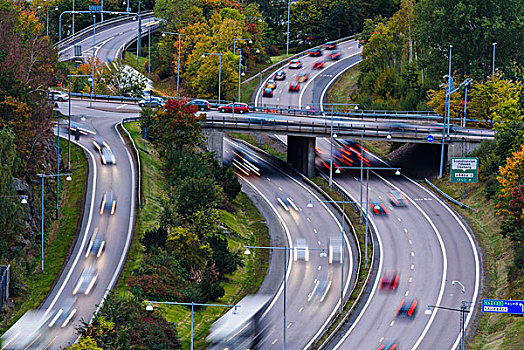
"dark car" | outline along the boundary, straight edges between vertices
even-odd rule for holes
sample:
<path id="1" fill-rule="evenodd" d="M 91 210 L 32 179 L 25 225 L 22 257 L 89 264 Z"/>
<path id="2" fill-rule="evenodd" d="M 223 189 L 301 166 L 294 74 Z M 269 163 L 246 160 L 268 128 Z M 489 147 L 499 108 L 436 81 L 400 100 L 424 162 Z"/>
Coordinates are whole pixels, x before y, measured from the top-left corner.
<path id="1" fill-rule="evenodd" d="M 374 214 L 378 215 L 383 214 L 389 214 L 389 212 L 383 203 L 379 202 L 370 202 L 370 207 Z"/>
<path id="2" fill-rule="evenodd" d="M 405 197 L 400 191 L 396 190 L 390 190 L 388 194 L 390 198 L 390 202 L 395 206 L 400 207 L 404 207 L 408 206 L 408 201 Z"/>
<path id="3" fill-rule="evenodd" d="M 145 106 L 152 107 L 159 107 L 164 106 L 165 102 L 165 101 L 163 98 L 159 97 L 148 97 L 150 98 L 145 98 L 139 101 L 138 104 L 141 107 L 147 107 Z"/>
<path id="4" fill-rule="evenodd" d="M 380 282 L 379 289 L 379 290 L 384 291 L 388 290 L 391 291 L 395 291 L 398 284 L 399 278 L 399 274 L 394 271 L 389 271 L 385 273 L 384 274 Z"/>
<path id="5" fill-rule="evenodd" d="M 96 256 L 94 257 L 99 258 L 104 250 L 105 246 L 105 240 L 102 233 L 100 233 L 97 227 L 92 234 L 88 245 L 86 249 L 85 257 L 87 258 L 91 255 Z"/>
<path id="6" fill-rule="evenodd" d="M 266 87 L 263 91 L 263 97 L 273 97 L 273 89 L 272 89 L 268 87 Z"/>
<path id="7" fill-rule="evenodd" d="M 274 79 L 277 80 L 285 80 L 286 76 L 286 73 L 283 71 L 279 71 L 274 74 Z"/>
<path id="8" fill-rule="evenodd" d="M 325 63 L 325 62 L 321 60 L 319 61 L 315 61 L 312 67 L 314 69 L 319 69 L 323 68 L 323 67 Z"/>
<path id="9" fill-rule="evenodd" d="M 114 195 L 113 191 L 106 191 L 104 194 L 101 204 L 100 212 L 100 216 L 104 214 L 104 212 L 109 212 L 111 216 L 112 215 L 114 214 L 116 207 L 116 199 Z"/>
<path id="10" fill-rule="evenodd" d="M 296 82 L 292 82 L 289 86 L 288 91 L 292 92 L 296 92 L 299 91 L 299 82 L 295 81 Z"/>
<path id="11" fill-rule="evenodd" d="M 309 74 L 305 72 L 301 72 L 303 73 L 299 73 L 295 80 L 300 83 L 307 81 L 307 80 L 309 76 Z"/>
<path id="12" fill-rule="evenodd" d="M 210 109 L 210 105 L 208 101 L 206 100 L 196 99 L 187 103 L 187 105 L 192 105 L 197 106 L 198 110 L 202 111 L 206 111 Z"/>
<path id="13" fill-rule="evenodd" d="M 334 50 L 326 56 L 328 59 L 333 60 L 339 60 L 341 57 L 341 52 L 338 50 Z"/>
<path id="14" fill-rule="evenodd" d="M 326 42 L 323 46 L 323 49 L 330 50 L 336 49 L 337 46 L 336 42 L 332 41 L 328 41 L 330 42 Z"/>
<path id="15" fill-rule="evenodd" d="M 249 112 L 249 106 L 245 103 L 230 103 L 226 105 L 219 106 L 218 110 L 223 113 L 226 112 L 232 112 L 233 110 L 233 104 L 234 106 L 234 111 L 235 113 L 239 113 L 241 114 Z"/>
<path id="16" fill-rule="evenodd" d="M 289 68 L 292 69 L 298 69 L 302 68 L 302 64 L 300 60 L 291 60 L 289 63 Z"/>
<path id="17" fill-rule="evenodd" d="M 382 344 L 376 349 L 379 350 L 396 350 L 400 349 L 397 347 L 400 346 L 396 343 L 390 343 L 388 344 Z"/>
<path id="18" fill-rule="evenodd" d="M 312 49 L 308 52 L 309 56 L 316 57 L 322 56 L 322 50 L 319 48 L 314 48 Z"/>
<path id="19" fill-rule="evenodd" d="M 266 84 L 265 88 L 275 89 L 277 86 L 276 82 L 273 80 L 269 80 Z"/>
<path id="20" fill-rule="evenodd" d="M 399 317 L 414 318 L 416 312 L 418 301 L 414 298 L 410 299 L 403 299 L 396 313 L 395 312 L 395 317 Z"/>

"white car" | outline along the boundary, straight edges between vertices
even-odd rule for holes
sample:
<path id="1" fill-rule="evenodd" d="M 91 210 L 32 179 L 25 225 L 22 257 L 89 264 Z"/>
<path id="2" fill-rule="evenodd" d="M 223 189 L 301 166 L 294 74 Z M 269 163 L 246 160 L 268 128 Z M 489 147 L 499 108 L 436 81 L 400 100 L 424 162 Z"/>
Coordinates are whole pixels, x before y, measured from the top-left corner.
<path id="1" fill-rule="evenodd" d="M 296 244 L 293 249 L 293 257 L 294 261 L 300 260 L 309 261 L 309 249 L 306 240 L 303 238 L 299 238 L 296 240 Z"/>
<path id="2" fill-rule="evenodd" d="M 109 146 L 102 138 L 98 137 L 93 141 L 93 143 L 95 147 L 98 151 L 101 157 L 101 160 L 104 165 L 109 164 L 116 164 L 116 159 L 114 155 L 114 154 Z"/>
<path id="3" fill-rule="evenodd" d="M 56 90 L 50 90 L 48 93 L 48 98 L 52 101 L 60 101 L 60 102 L 69 100 L 69 95 L 66 93 Z"/>
<path id="4" fill-rule="evenodd" d="M 88 295 L 94 286 L 96 282 L 98 277 L 98 273 L 96 268 L 94 265 L 90 265 L 84 269 L 82 273 L 72 294 L 75 295 L 78 293 L 82 293 Z"/>

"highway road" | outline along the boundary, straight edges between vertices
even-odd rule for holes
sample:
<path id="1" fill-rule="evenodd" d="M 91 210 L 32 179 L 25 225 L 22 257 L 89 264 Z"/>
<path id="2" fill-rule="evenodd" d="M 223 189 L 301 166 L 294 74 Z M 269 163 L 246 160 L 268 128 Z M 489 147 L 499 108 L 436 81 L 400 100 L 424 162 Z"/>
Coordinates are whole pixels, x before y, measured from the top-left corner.
<path id="1" fill-rule="evenodd" d="M 318 194 L 307 186 L 297 175 L 278 170 L 266 163 L 264 159 L 245 146 L 227 139 L 224 143 L 224 161 L 229 164 L 241 160 L 239 154 L 260 169 L 259 175 L 237 171 L 244 188 L 248 187 L 252 199 L 270 208 L 264 211 L 272 216 L 264 218 L 268 221 L 280 223 L 283 229 L 282 235 L 271 235 L 271 246 L 282 247 L 293 247 L 297 245 L 297 240 L 304 239 L 309 249 L 309 261 L 304 260 L 298 256 L 298 260 L 294 261 L 292 251 L 288 257 L 287 282 L 286 291 L 286 346 L 290 349 L 301 349 L 307 346 L 316 334 L 323 329 L 328 320 L 337 313 L 340 305 L 341 285 L 341 263 L 336 261 L 329 263 L 329 257 L 321 257 L 322 249 L 327 253 L 329 239 L 341 239 L 342 227 L 340 213 L 333 214 L 330 207 L 324 203 L 317 203 L 311 208 L 306 207 L 309 202 L 322 200 Z M 269 291 L 277 294 L 263 318 L 266 329 L 260 345 L 260 349 L 281 348 L 283 340 L 283 326 L 284 286 L 282 282 L 277 290 Z M 358 248 L 355 243 L 350 226 L 345 225 L 344 283 L 344 296 L 351 289 L 354 283 L 359 260 Z M 276 266 L 278 278 L 281 281 L 284 274 L 284 254 L 282 250 L 274 250 L 271 255 L 271 265 Z"/>
<path id="2" fill-rule="evenodd" d="M 110 62 L 120 57 L 124 51 L 125 45 L 138 35 L 138 23 L 134 16 L 130 16 L 130 20 L 121 22 L 98 28 L 98 24 L 96 29 L 95 44 L 95 56 L 103 62 Z M 93 44 L 93 32 L 91 31 L 84 34 L 67 46 L 59 50 L 60 61 L 65 61 L 74 58 L 74 45 L 81 45 L 82 49 L 82 56 L 86 58 L 92 58 Z M 142 17 L 142 33 L 147 32 L 147 28 L 153 24 L 158 22 L 154 20 L 153 15 L 146 15 Z"/>
<path id="3" fill-rule="evenodd" d="M 481 278 L 481 260 L 475 240 L 469 228 L 446 203 L 415 181 L 405 176 L 395 176 L 390 172 L 380 173 L 370 172 L 369 187 L 369 200 L 383 203 L 389 215 L 370 214 L 370 222 L 376 233 L 380 249 L 380 262 L 374 278 L 370 295 L 361 306 L 361 312 L 353 315 L 348 324 L 328 346 L 328 349 L 377 348 L 382 344 L 399 343 L 401 348 L 422 349 L 438 348 L 453 349 L 458 347 L 460 338 L 460 313 L 446 310 L 433 310 L 431 317 L 424 314 L 427 305 L 459 308 L 462 300 L 477 301 L 479 297 Z M 262 104 L 267 100 L 278 101 L 279 105 L 296 107 L 311 106 L 321 106 L 330 83 L 356 62 L 347 60 L 331 63 L 329 74 L 320 73 L 303 88 L 303 95 L 289 92 L 279 86 L 288 84 L 279 82 L 273 98 L 262 98 Z M 353 200 L 360 201 L 360 171 L 345 170 L 334 180 Z M 358 152 L 369 161 L 369 166 L 387 166 L 384 162 L 353 143 L 353 149 L 346 155 L 354 161 L 347 164 L 360 167 Z M 396 318 L 395 315 L 402 301 L 416 298 L 419 312 L 412 319 Z M 399 282 L 394 292 L 379 292 L 379 285 L 383 275 L 394 271 L 400 275 Z M 394 207 L 387 198 L 389 190 L 398 190 L 408 201 L 408 207 Z M 330 151 L 329 139 L 317 138 L 317 146 L 325 163 L 329 165 Z M 470 325 L 475 313 L 467 314 L 466 326 Z M 315 58 L 309 58 L 303 70 L 307 70 Z M 339 156 L 341 145 L 337 143 L 334 149 Z M 459 283 L 452 284 L 456 279 L 464 285 L 464 294 Z M 318 165 L 326 169 L 319 159 Z"/>

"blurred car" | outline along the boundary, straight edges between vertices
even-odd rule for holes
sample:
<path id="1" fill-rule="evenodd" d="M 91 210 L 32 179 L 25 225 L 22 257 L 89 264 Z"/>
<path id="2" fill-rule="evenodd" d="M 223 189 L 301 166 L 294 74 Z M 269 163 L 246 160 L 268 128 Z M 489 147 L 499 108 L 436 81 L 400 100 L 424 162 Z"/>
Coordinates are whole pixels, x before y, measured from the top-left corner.
<path id="1" fill-rule="evenodd" d="M 325 57 L 331 60 L 339 60 L 341 57 L 341 52 L 338 50 L 334 50 Z"/>
<path id="2" fill-rule="evenodd" d="M 395 314 L 395 317 L 399 317 L 412 318 L 415 316 L 418 302 L 415 298 L 410 298 L 412 299 L 402 299 L 402 301 L 400 305 Z"/>
<path id="3" fill-rule="evenodd" d="M 383 203 L 379 202 L 370 202 L 369 205 L 375 215 L 388 214 L 389 214 L 389 212 L 386 208 Z"/>
<path id="4" fill-rule="evenodd" d="M 113 191 L 106 191 L 104 194 L 101 204 L 100 212 L 100 216 L 104 214 L 104 212 L 109 212 L 111 216 L 112 215 L 114 214 L 116 207 L 116 199 L 114 195 Z"/>
<path id="5" fill-rule="evenodd" d="M 98 136 L 94 139 L 93 143 L 95 147 L 99 153 L 101 157 L 101 160 L 104 165 L 109 164 L 116 164 L 116 159 L 113 152 L 112 151 L 109 146 L 101 137 Z"/>
<path id="6" fill-rule="evenodd" d="M 54 101 L 60 101 L 60 102 L 69 100 L 69 95 L 66 93 L 61 91 L 55 90 L 51 90 L 48 92 L 48 96 L 49 100 Z"/>
<path id="7" fill-rule="evenodd" d="M 266 84 L 265 86 L 266 88 L 275 89 L 277 85 L 275 81 L 273 80 L 269 80 Z"/>
<path id="8" fill-rule="evenodd" d="M 309 251 L 307 243 L 305 239 L 303 238 L 299 238 L 296 240 L 296 244 L 293 248 L 293 257 L 294 261 L 300 260 L 309 261 Z"/>
<path id="9" fill-rule="evenodd" d="M 298 69 L 302 68 L 302 64 L 300 60 L 291 60 L 289 63 L 289 68 L 292 69 Z"/>
<path id="10" fill-rule="evenodd" d="M 304 82 L 308 80 L 309 74 L 305 72 L 301 72 L 303 73 L 299 73 L 295 80 L 300 83 Z"/>
<path id="11" fill-rule="evenodd" d="M 219 106 L 218 110 L 223 113 L 226 112 L 232 112 L 234 107 L 234 111 L 235 113 L 239 113 L 241 114 L 249 112 L 249 106 L 245 103 L 230 103 L 226 105 Z"/>
<path id="12" fill-rule="evenodd" d="M 4 333 L 1 337 L 0 345 L 2 350 L 38 349 L 44 349 L 45 346 L 46 330 L 45 330 L 47 323 L 51 316 L 51 314 L 41 310 L 29 310 L 21 316 L 22 317 Z"/>
<path id="13" fill-rule="evenodd" d="M 398 350 L 399 348 L 397 343 L 390 343 L 388 344 L 382 344 L 376 349 L 379 350 Z"/>
<path id="14" fill-rule="evenodd" d="M 320 60 L 319 61 L 315 61 L 312 67 L 314 69 L 319 69 L 323 68 L 323 67 L 325 63 L 324 61 Z"/>
<path id="15" fill-rule="evenodd" d="M 309 56 L 313 57 L 317 57 L 322 56 L 322 49 L 318 48 L 314 48 L 312 49 L 308 52 Z"/>
<path id="16" fill-rule="evenodd" d="M 296 205 L 291 197 L 291 196 L 287 195 L 284 195 L 276 196 L 277 201 L 279 202 L 286 211 L 290 211 L 290 207 L 294 209 L 295 211 L 299 211 L 299 209 Z"/>
<path id="17" fill-rule="evenodd" d="M 390 198 L 390 202 L 395 206 L 400 207 L 404 207 L 408 206 L 408 202 L 407 200 L 401 192 L 397 190 L 390 190 L 388 194 Z"/>
<path id="18" fill-rule="evenodd" d="M 342 239 L 340 238 L 331 238 L 329 239 L 328 250 L 328 259 L 329 263 L 332 263 L 336 261 L 341 263 L 342 253 Z"/>
<path id="19" fill-rule="evenodd" d="M 299 86 L 299 82 L 295 81 L 296 82 L 292 82 L 289 86 L 288 91 L 293 92 L 298 92 L 300 87 Z"/>
<path id="20" fill-rule="evenodd" d="M 263 93 L 263 97 L 273 97 L 273 89 L 272 89 L 268 87 L 266 87 L 265 89 L 264 87 Z"/>
<path id="21" fill-rule="evenodd" d="M 74 290 L 73 291 L 73 295 L 80 293 L 84 293 L 82 294 L 88 295 L 94 286 L 97 280 L 98 276 L 98 272 L 95 265 L 90 265 L 84 269 L 80 277 Z"/>
<path id="22" fill-rule="evenodd" d="M 199 99 L 195 99 L 187 103 L 187 105 L 192 105 L 197 106 L 198 110 L 202 111 L 206 111 L 210 109 L 210 105 L 208 101 L 206 100 Z"/>
<path id="23" fill-rule="evenodd" d="M 97 229 L 96 227 L 90 238 L 89 244 L 88 245 L 86 249 L 85 258 L 89 258 L 89 255 L 93 255 L 97 257 L 96 258 L 100 257 L 105 247 L 105 240 L 102 233 L 98 231 L 98 227 Z"/>
<path id="24" fill-rule="evenodd" d="M 398 284 L 399 278 L 399 274 L 394 271 L 389 271 L 385 273 L 384 273 L 380 282 L 379 286 L 379 290 L 384 291 L 388 290 L 391 291 L 395 291 Z"/>
<path id="25" fill-rule="evenodd" d="M 283 71 L 277 71 L 274 75 L 274 79 L 277 80 L 285 80 L 286 76 L 286 73 Z"/>
<path id="26" fill-rule="evenodd" d="M 237 171 L 245 175 L 245 176 L 249 176 L 253 174 L 260 176 L 260 168 L 254 164 L 258 164 L 258 160 L 252 156 L 247 152 L 234 146 L 231 152 L 234 156 L 232 160 L 231 164 L 235 169 Z"/>
<path id="27" fill-rule="evenodd" d="M 308 299 L 314 298 L 320 302 L 323 302 L 327 294 L 328 293 L 332 283 L 332 281 L 325 278 L 326 277 L 321 277 L 321 278 L 316 279 L 314 288 L 310 295 Z"/>
<path id="28" fill-rule="evenodd" d="M 148 97 L 150 98 L 145 98 L 139 101 L 138 104 L 141 107 L 160 107 L 165 105 L 165 101 L 163 98 L 159 97 Z"/>
<path id="29" fill-rule="evenodd" d="M 336 49 L 337 46 L 336 42 L 332 41 L 328 41 L 330 42 L 326 42 L 322 47 L 323 49 L 330 50 Z"/>
<path id="30" fill-rule="evenodd" d="M 55 327 L 53 326 L 58 325 L 62 328 L 66 327 L 71 320 L 73 319 L 76 314 L 77 310 L 76 305 L 76 297 L 68 297 L 63 300 L 60 306 L 52 318 L 47 327 Z"/>

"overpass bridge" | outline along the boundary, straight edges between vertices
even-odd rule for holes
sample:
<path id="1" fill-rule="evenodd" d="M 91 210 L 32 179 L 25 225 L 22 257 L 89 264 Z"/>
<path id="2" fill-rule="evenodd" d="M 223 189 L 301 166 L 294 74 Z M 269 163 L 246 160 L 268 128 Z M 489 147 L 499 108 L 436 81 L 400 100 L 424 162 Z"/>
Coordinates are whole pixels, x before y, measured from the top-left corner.
<path id="1" fill-rule="evenodd" d="M 332 137 L 346 139 L 359 139 L 363 137 L 368 140 L 409 143 L 432 143 L 441 145 L 443 140 L 447 150 L 447 159 L 469 153 L 478 147 L 483 140 L 494 138 L 494 131 L 485 129 L 467 128 L 450 125 L 444 132 L 444 125 L 440 123 L 397 121 L 393 122 L 380 120 L 373 121 L 353 118 L 325 116 L 303 116 L 299 117 L 270 114 L 226 115 L 211 113 L 202 125 L 208 136 L 208 147 L 219 155 L 223 154 L 223 132 L 241 132 L 288 135 L 288 162 L 307 176 L 314 176 L 315 162 L 315 146 L 317 137 Z"/>

